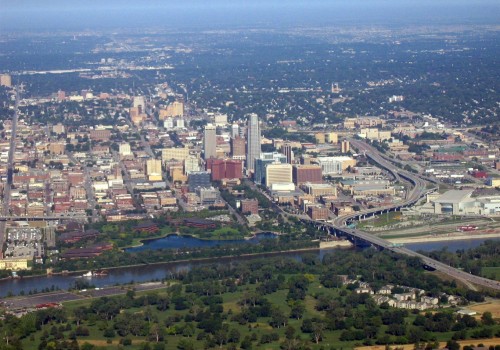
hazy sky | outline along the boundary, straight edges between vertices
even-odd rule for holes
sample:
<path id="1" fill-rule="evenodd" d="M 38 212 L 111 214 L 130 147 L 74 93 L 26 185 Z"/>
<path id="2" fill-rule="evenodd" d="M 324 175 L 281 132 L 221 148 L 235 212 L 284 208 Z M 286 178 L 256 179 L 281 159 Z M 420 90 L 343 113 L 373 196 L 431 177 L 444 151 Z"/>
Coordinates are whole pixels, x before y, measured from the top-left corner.
<path id="1" fill-rule="evenodd" d="M 484 23 L 493 24 L 500 24 L 500 0 L 266 0 L 115 0 L 0 0 L 0 31 L 11 31 L 19 29 L 82 29 L 100 27 L 133 27 L 156 26 L 191 28 L 219 28 L 239 26 L 278 26 L 352 24 L 403 25 L 407 23 L 416 24 Z"/>

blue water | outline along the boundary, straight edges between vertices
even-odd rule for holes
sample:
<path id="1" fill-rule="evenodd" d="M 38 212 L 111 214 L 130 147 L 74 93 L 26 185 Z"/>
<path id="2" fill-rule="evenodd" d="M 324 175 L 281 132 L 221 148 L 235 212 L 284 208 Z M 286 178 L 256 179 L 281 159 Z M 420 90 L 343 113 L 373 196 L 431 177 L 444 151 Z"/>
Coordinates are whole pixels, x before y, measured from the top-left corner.
<path id="1" fill-rule="evenodd" d="M 256 244 L 264 239 L 273 239 L 277 237 L 274 233 L 261 233 L 250 239 L 228 240 L 204 240 L 189 236 L 170 235 L 166 237 L 152 240 L 144 241 L 142 246 L 135 247 L 126 249 L 127 252 L 137 252 L 147 250 L 186 248 L 213 247 L 230 244 L 241 244 L 245 243 Z"/>

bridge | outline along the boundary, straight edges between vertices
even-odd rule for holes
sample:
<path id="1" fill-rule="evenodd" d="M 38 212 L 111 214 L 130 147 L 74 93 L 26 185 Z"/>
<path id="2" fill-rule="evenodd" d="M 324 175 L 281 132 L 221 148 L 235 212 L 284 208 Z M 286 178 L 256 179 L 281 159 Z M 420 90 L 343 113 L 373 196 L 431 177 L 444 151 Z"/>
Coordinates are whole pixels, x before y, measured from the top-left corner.
<path id="1" fill-rule="evenodd" d="M 376 150 L 365 142 L 357 140 L 350 139 L 352 146 L 357 149 L 359 153 L 363 153 L 374 162 L 391 173 L 395 179 L 402 179 L 412 184 L 412 189 L 407 193 L 406 198 L 402 201 L 396 202 L 389 206 L 374 208 L 361 211 L 348 215 L 337 217 L 332 223 L 301 219 L 326 230 L 331 233 L 348 236 L 355 239 L 363 241 L 380 249 L 386 249 L 397 253 L 419 258 L 427 266 L 466 283 L 472 283 L 476 285 L 489 288 L 500 291 L 500 282 L 473 275 L 464 271 L 457 269 L 404 247 L 395 245 L 384 239 L 355 228 L 352 224 L 360 219 L 393 211 L 398 211 L 403 208 L 412 206 L 425 197 L 428 193 L 433 192 L 435 188 L 427 189 L 428 180 L 420 176 L 396 167 L 391 160 L 383 156 Z"/>

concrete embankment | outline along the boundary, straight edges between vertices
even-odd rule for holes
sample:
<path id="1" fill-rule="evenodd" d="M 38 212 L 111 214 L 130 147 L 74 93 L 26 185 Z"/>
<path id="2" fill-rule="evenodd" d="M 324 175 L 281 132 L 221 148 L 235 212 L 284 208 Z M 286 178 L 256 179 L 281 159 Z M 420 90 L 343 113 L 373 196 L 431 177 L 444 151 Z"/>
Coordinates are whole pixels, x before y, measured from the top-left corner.
<path id="1" fill-rule="evenodd" d="M 346 240 L 337 240 L 333 241 L 330 241 L 320 242 L 320 249 L 337 248 L 349 248 L 353 247 L 353 245 L 350 241 Z"/>

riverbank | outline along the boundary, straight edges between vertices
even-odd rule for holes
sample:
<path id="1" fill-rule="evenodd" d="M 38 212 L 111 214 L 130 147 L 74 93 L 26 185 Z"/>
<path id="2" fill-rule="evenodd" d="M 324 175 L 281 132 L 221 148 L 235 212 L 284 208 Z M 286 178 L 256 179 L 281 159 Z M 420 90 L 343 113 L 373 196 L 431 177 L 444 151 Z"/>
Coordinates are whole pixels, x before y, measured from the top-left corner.
<path id="1" fill-rule="evenodd" d="M 431 242 L 441 242 L 461 240 L 467 240 L 482 239 L 486 240 L 490 238 L 492 239 L 496 238 L 500 238 L 500 232 L 496 233 L 480 234 L 462 234 L 456 233 L 445 235 L 433 236 L 435 235 L 413 236 L 397 238 L 385 238 L 390 242 L 396 244 L 426 243 Z"/>
<path id="2" fill-rule="evenodd" d="M 289 257 L 295 257 L 302 254 L 311 254 L 318 256 L 325 253 L 325 250 L 320 250 L 318 246 L 312 246 L 308 247 L 286 250 L 278 250 L 270 252 L 263 252 L 247 253 L 238 255 L 234 254 L 217 257 L 208 257 L 189 259 L 180 259 L 175 261 L 159 262 L 147 264 L 143 263 L 120 266 L 116 266 L 108 268 L 108 274 L 103 276 L 96 276 L 87 280 L 96 287 L 103 288 L 113 286 L 141 283 L 153 281 L 161 281 L 170 276 L 189 270 L 194 266 L 198 266 L 216 264 L 221 264 L 226 266 L 243 261 L 258 259 Z M 31 292 L 38 296 L 40 292 L 54 288 L 60 292 L 68 290 L 74 287 L 74 283 L 80 276 L 89 271 L 88 270 L 76 270 L 69 273 L 64 273 L 58 272 L 52 275 L 34 276 L 29 276 L 12 281 L 8 280 L 0 281 L 0 302 L 4 298 L 19 295 L 23 293 L 26 295 Z"/>
<path id="3" fill-rule="evenodd" d="M 255 253 L 248 253 L 236 255 L 228 255 L 216 257 L 197 258 L 173 260 L 173 261 L 156 262 L 150 263 L 136 264 L 99 268 L 99 270 L 116 270 L 149 266 L 172 265 L 191 263 L 202 263 L 214 261 L 251 257 L 268 256 L 278 255 L 288 253 L 290 254 L 310 251 L 313 252 L 322 249 L 319 247 L 310 247 L 287 250 L 272 251 Z M 66 272 L 54 272 L 49 276 L 78 276 L 87 272 L 90 270 L 87 269 L 83 270 L 78 270 Z M 44 277 L 50 275 L 39 274 L 41 275 L 33 275 L 21 277 L 17 279 L 24 279 Z M 0 281 L 13 279 L 9 277 L 9 278 L 0 279 Z M 100 276 L 96 276 L 97 279 Z"/>

